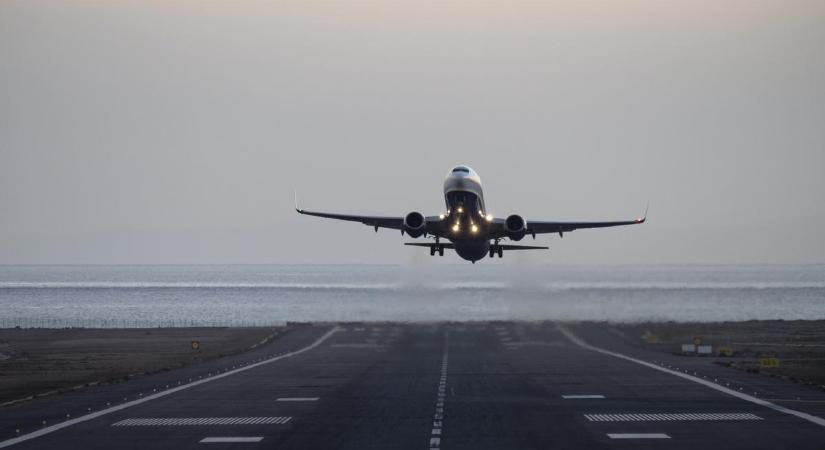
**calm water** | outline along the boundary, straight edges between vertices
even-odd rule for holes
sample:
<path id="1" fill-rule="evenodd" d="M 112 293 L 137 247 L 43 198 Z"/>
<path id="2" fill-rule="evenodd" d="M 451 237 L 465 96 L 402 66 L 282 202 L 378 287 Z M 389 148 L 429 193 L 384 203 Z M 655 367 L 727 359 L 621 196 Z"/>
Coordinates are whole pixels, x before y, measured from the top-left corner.
<path id="1" fill-rule="evenodd" d="M 825 265 L 779 266 L 548 266 L 539 268 L 486 264 L 441 266 L 334 266 L 290 265 L 182 266 L 0 266 L 0 326 L 164 326 L 272 324 L 287 321 L 455 320 L 542 319 L 631 321 L 652 320 L 703 321 L 762 319 L 825 319 Z"/>

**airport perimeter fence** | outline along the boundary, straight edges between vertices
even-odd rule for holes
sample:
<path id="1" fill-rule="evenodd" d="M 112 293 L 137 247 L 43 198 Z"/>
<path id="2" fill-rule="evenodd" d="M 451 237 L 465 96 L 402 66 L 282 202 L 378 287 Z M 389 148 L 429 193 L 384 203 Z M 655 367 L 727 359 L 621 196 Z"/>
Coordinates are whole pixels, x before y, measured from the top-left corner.
<path id="1" fill-rule="evenodd" d="M 286 326 L 286 321 L 264 320 L 214 320 L 210 321 L 198 320 L 167 320 L 135 319 L 131 320 L 125 319 L 102 319 L 98 318 L 80 319 L 34 318 L 0 318 L 0 329 L 18 328 L 23 329 L 31 328 L 54 329 L 83 328 L 94 329 L 107 328 L 111 329 L 130 328 L 181 328 L 204 327 L 267 327 Z"/>

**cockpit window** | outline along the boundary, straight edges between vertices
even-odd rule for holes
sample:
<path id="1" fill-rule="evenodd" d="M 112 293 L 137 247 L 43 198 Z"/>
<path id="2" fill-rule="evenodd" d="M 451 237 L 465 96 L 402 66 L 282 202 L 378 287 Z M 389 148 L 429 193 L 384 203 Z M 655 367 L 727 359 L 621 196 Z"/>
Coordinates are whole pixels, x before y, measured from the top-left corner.
<path id="1" fill-rule="evenodd" d="M 462 166 L 456 166 L 452 171 L 453 173 L 457 172 L 470 173 L 469 168 Z"/>

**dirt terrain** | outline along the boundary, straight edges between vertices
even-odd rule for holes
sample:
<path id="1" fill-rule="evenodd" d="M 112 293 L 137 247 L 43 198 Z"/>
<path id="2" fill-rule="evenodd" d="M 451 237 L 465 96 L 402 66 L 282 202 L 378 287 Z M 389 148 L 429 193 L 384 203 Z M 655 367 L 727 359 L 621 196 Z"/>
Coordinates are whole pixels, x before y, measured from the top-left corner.
<path id="1" fill-rule="evenodd" d="M 156 328 L 152 329 L 0 329 L 0 404 L 32 396 L 51 395 L 62 391 L 81 388 L 92 384 L 117 382 L 134 377 L 175 368 L 242 352 L 266 339 L 273 339 L 285 332 L 287 328 Z"/>
<path id="2" fill-rule="evenodd" d="M 681 344 L 692 344 L 697 337 L 703 345 L 712 345 L 712 353 L 708 357 L 685 353 L 685 357 L 707 357 L 715 363 L 736 369 L 787 379 L 791 381 L 821 386 L 825 386 L 825 321 L 777 321 L 722 322 L 716 323 L 661 323 L 617 324 L 613 326 L 635 344 L 667 353 L 681 354 Z M 776 361 L 761 361 L 769 357 Z M 778 363 L 778 367 L 771 367 L 773 363 Z"/>

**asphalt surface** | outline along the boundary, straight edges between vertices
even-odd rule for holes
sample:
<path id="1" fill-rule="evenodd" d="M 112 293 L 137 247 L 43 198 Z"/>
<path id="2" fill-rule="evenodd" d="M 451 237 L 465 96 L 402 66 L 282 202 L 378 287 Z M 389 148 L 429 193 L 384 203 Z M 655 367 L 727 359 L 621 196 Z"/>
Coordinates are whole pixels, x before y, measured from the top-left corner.
<path id="1" fill-rule="evenodd" d="M 731 449 L 825 449 L 825 394 L 812 388 L 634 348 L 606 328 L 594 324 L 561 326 L 549 323 L 472 323 L 464 324 L 353 324 L 298 327 L 278 340 L 249 353 L 188 368 L 0 409 L 0 445 L 16 448 L 101 448 L 180 449 L 184 448 L 383 449 L 620 449 L 624 448 Z"/>

